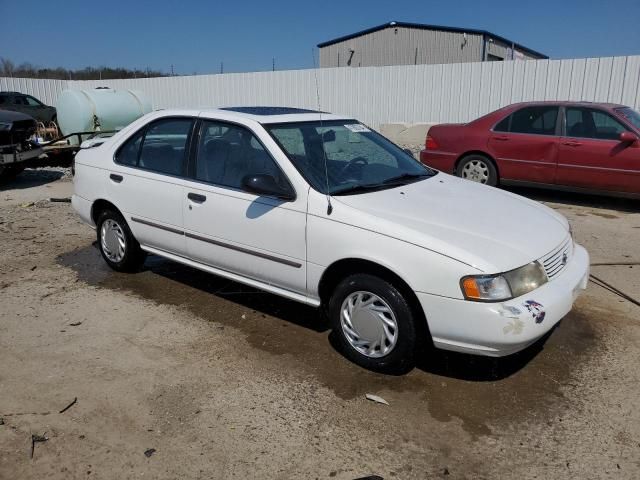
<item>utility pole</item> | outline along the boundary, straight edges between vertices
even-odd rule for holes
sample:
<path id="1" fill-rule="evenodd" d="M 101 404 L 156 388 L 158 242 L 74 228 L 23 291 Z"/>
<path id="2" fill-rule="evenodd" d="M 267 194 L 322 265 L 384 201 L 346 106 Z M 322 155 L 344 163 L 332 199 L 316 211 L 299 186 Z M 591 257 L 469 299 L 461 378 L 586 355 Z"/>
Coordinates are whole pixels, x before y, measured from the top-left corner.
<path id="1" fill-rule="evenodd" d="M 220 74 L 224 73 L 223 72 L 223 62 L 221 62 L 220 65 Z"/>
<path id="2" fill-rule="evenodd" d="M 171 64 L 171 76 L 174 76 L 174 66 L 175 65 Z"/>
<path id="3" fill-rule="evenodd" d="M 272 58 L 272 71 L 275 71 L 275 58 Z"/>

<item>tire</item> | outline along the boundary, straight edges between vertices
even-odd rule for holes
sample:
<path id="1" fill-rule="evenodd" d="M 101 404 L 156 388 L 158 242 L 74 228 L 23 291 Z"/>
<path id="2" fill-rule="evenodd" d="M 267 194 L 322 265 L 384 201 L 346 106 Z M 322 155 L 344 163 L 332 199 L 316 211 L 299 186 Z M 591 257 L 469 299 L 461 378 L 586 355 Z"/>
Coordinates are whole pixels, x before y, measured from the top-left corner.
<path id="1" fill-rule="evenodd" d="M 375 371 L 394 374 L 402 374 L 412 369 L 415 363 L 418 330 L 416 326 L 416 317 L 408 301 L 398 288 L 384 279 L 368 274 L 354 274 L 344 279 L 337 285 L 330 298 L 327 311 L 333 330 L 333 336 L 338 350 L 351 361 L 364 368 Z M 385 322 L 378 317 L 385 317 Z"/>
<path id="2" fill-rule="evenodd" d="M 142 249 L 130 230 L 125 220 L 120 213 L 113 210 L 108 209 L 101 212 L 96 223 L 97 227 L 97 243 L 104 260 L 113 270 L 130 273 L 140 271 L 147 255 Z"/>
<path id="3" fill-rule="evenodd" d="M 14 179 L 16 177 L 25 169 L 25 165 L 18 163 L 20 164 L 16 164 L 5 166 L 0 166 L 0 183 L 7 182 Z"/>
<path id="4" fill-rule="evenodd" d="M 472 154 L 463 158 L 460 162 L 456 170 L 456 175 L 462 178 L 491 186 L 496 186 L 498 183 L 498 173 L 493 161 L 484 155 L 476 154 Z"/>

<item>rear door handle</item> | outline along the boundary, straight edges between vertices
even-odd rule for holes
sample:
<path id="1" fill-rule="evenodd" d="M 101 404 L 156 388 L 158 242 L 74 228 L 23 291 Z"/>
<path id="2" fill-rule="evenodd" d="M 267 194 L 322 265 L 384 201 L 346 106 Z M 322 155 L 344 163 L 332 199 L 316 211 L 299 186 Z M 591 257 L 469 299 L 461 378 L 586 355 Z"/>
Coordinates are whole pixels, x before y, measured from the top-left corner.
<path id="1" fill-rule="evenodd" d="M 187 196 L 189 200 L 191 200 L 196 203 L 204 203 L 206 200 L 206 196 L 204 195 L 189 192 Z"/>
<path id="2" fill-rule="evenodd" d="M 566 141 L 568 142 L 563 142 L 563 146 L 564 145 L 572 147 L 577 147 L 582 145 L 582 143 L 573 141 Z"/>
<path id="3" fill-rule="evenodd" d="M 499 141 L 507 141 L 510 139 L 506 136 L 494 136 L 493 139 Z"/>
<path id="4" fill-rule="evenodd" d="M 110 178 L 113 182 L 117 183 L 121 183 L 123 180 L 123 176 L 116 174 L 110 174 Z"/>

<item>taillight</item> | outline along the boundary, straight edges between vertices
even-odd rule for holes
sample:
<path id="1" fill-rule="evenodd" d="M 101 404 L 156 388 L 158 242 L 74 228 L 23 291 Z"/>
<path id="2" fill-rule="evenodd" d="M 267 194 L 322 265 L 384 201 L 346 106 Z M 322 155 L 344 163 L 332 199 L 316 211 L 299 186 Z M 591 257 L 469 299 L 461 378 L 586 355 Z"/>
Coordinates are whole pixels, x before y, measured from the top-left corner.
<path id="1" fill-rule="evenodd" d="M 428 149 L 435 150 L 439 149 L 439 145 L 436 141 L 431 135 L 427 135 L 425 145 L 425 149 Z"/>

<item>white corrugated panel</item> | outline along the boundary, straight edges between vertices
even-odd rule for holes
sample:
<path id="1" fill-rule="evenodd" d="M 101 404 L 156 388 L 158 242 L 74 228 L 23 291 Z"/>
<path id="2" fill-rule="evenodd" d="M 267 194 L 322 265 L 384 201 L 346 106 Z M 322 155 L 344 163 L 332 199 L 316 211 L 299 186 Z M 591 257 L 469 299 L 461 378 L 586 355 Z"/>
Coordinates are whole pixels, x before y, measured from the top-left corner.
<path id="1" fill-rule="evenodd" d="M 585 65 L 584 78 L 582 91 L 580 99 L 586 101 L 595 99 L 596 87 L 598 79 L 600 60 L 599 58 L 588 58 Z"/>
<path id="2" fill-rule="evenodd" d="M 598 102 L 607 102 L 609 94 L 611 78 L 613 71 L 613 56 L 608 58 L 604 58 L 598 59 L 598 66 L 596 78 L 595 92 L 592 98 Z"/>
<path id="3" fill-rule="evenodd" d="M 586 63 L 586 59 L 576 59 L 572 61 L 571 76 L 569 82 L 569 94 L 567 98 L 568 100 L 577 101 L 582 100 L 582 95 L 584 84 L 585 71 Z"/>
<path id="4" fill-rule="evenodd" d="M 548 63 L 546 81 L 545 89 L 544 100 L 555 100 L 559 99 L 559 89 L 560 77 L 562 61 L 558 60 L 549 60 Z"/>
<path id="5" fill-rule="evenodd" d="M 613 61 L 608 96 L 606 101 L 613 103 L 619 103 L 622 101 L 622 97 L 627 63 L 627 57 L 615 57 Z"/>

